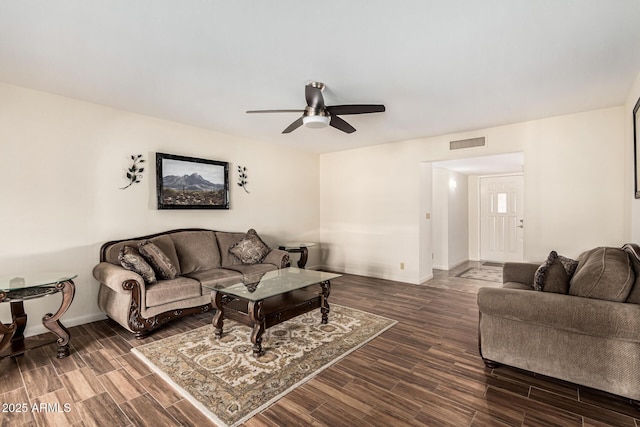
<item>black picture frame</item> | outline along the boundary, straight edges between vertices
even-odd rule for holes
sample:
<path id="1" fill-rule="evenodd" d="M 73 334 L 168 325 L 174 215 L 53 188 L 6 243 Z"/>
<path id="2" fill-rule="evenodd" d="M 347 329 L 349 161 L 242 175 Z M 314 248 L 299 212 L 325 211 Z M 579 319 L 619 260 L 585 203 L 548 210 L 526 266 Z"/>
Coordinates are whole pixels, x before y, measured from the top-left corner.
<path id="1" fill-rule="evenodd" d="M 634 152 L 634 170 L 635 184 L 634 195 L 636 199 L 640 199 L 640 174 L 639 170 L 640 162 L 640 147 L 637 146 L 640 144 L 640 139 L 638 134 L 640 131 L 640 125 L 639 120 L 640 118 L 637 113 L 640 108 L 640 98 L 639 98 L 633 110 L 633 118 L 632 116 L 633 124 Z"/>
<path id="2" fill-rule="evenodd" d="M 157 152 L 156 157 L 156 173 L 157 203 L 158 209 L 229 209 L 229 162 L 218 161 Z"/>

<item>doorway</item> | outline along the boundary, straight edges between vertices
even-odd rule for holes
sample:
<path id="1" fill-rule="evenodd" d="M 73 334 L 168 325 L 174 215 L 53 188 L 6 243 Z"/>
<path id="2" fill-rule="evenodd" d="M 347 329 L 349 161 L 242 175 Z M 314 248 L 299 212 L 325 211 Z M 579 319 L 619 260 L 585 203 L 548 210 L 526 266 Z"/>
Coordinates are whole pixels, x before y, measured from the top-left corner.
<path id="1" fill-rule="evenodd" d="M 467 181 L 468 203 L 468 226 L 465 231 L 460 227 L 453 227 L 447 232 L 464 234 L 462 238 L 468 242 L 467 249 L 469 261 L 476 262 L 481 261 L 480 188 L 480 178 L 492 176 L 520 175 L 524 178 L 524 153 L 520 152 L 472 157 L 421 163 L 420 226 L 420 266 L 419 270 L 421 283 L 433 277 L 433 266 L 448 268 L 456 262 L 440 263 L 436 262 L 446 253 L 444 243 L 449 244 L 449 237 L 444 237 L 444 227 L 440 227 L 435 216 L 439 214 L 445 203 L 449 207 L 449 200 L 441 196 L 448 193 L 451 189 L 449 180 L 444 180 L 443 187 L 433 187 L 434 179 L 433 170 L 439 168 L 447 169 L 462 175 L 461 179 Z M 442 230 L 442 240 L 438 240 L 437 230 Z M 460 207 L 456 207 L 450 211 L 457 215 Z M 459 193 L 464 189 L 460 186 L 454 190 Z M 461 236 L 456 236 L 457 242 Z M 524 233 L 519 236 L 523 237 Z"/>
<path id="2" fill-rule="evenodd" d="M 484 261 L 505 262 L 523 262 L 524 220 L 524 178 L 522 174 L 504 176 L 489 176 L 480 178 L 480 259 Z"/>

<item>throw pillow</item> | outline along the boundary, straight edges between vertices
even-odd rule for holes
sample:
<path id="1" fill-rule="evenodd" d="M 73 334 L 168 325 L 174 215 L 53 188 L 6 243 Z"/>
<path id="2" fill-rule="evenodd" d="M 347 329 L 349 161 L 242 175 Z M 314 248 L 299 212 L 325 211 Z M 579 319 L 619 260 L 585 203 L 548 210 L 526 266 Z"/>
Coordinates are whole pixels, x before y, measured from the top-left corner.
<path id="1" fill-rule="evenodd" d="M 244 264 L 255 264 L 261 262 L 271 250 L 262 240 L 254 229 L 250 229 L 242 239 L 234 244 L 228 251 L 238 258 Z"/>
<path id="2" fill-rule="evenodd" d="M 152 284 L 156 282 L 156 277 L 153 268 L 148 264 L 135 247 L 126 245 L 121 248 L 118 257 L 118 259 L 122 267 L 138 274 L 144 279 L 145 283 Z"/>
<path id="3" fill-rule="evenodd" d="M 567 294 L 571 278 L 577 268 L 578 262 L 569 258 L 557 254 L 557 251 L 551 251 L 547 259 L 535 272 L 533 286 L 535 290 L 549 292 Z"/>
<path id="4" fill-rule="evenodd" d="M 151 266 L 157 275 L 158 276 L 163 279 L 173 279 L 177 277 L 177 269 L 171 262 L 161 249 L 153 243 L 149 241 L 146 241 L 138 244 L 138 249 L 140 253 Z"/>
<path id="5" fill-rule="evenodd" d="M 635 281 L 635 274 L 628 253 L 622 249 L 609 247 L 599 247 L 580 255 L 581 261 L 578 269 L 571 280 L 569 293 L 576 296 L 621 302 L 626 300 Z"/>
<path id="6" fill-rule="evenodd" d="M 575 260 L 559 255 L 558 254 L 558 259 L 564 267 L 569 279 L 571 279 L 575 272 L 579 263 L 577 260 Z"/>
<path id="7" fill-rule="evenodd" d="M 534 280 L 533 284 L 534 290 L 538 291 L 542 291 L 544 286 L 544 280 L 547 272 L 551 266 L 558 256 L 556 251 L 551 251 L 546 261 L 539 266 L 534 275 Z"/>

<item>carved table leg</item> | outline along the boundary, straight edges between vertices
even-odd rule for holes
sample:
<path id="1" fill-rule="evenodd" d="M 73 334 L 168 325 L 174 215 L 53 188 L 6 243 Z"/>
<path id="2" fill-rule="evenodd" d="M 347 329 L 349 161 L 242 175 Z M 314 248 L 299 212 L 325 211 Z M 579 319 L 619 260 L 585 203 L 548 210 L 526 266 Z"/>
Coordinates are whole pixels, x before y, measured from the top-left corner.
<path id="1" fill-rule="evenodd" d="M 322 290 L 321 311 L 322 315 L 322 319 L 321 324 L 328 324 L 328 315 L 330 311 L 330 307 L 328 302 L 328 298 L 330 294 L 331 287 L 330 285 L 330 281 L 325 281 L 320 283 Z"/>
<path id="2" fill-rule="evenodd" d="M 24 310 L 23 301 L 14 301 L 10 303 L 13 322 L 16 326 L 16 329 L 10 342 L 17 342 L 24 341 L 24 331 L 26 327 L 27 319 L 27 315 Z"/>
<path id="3" fill-rule="evenodd" d="M 11 324 L 7 325 L 0 322 L 0 335 L 2 336 L 0 340 L 0 354 L 7 348 L 11 345 L 12 339 L 17 328 L 17 326 L 15 322 Z"/>
<path id="4" fill-rule="evenodd" d="M 0 322 L 0 333 L 2 337 L 0 339 L 0 353 L 10 346 L 13 337 L 16 331 L 17 326 L 14 320 L 11 324 L 6 325 Z M 4 290 L 0 290 L 0 302 L 4 301 L 7 296 L 6 292 Z"/>
<path id="5" fill-rule="evenodd" d="M 48 313 L 43 318 L 43 325 L 52 332 L 58 336 L 58 345 L 57 358 L 63 358 L 69 356 L 69 347 L 70 335 L 68 331 L 59 320 L 62 315 L 67 311 L 73 300 L 75 292 L 75 286 L 72 280 L 67 281 L 58 283 L 57 282 L 56 287 L 62 294 L 62 302 L 60 307 L 55 314 Z"/>
<path id="6" fill-rule="evenodd" d="M 298 267 L 301 269 L 305 269 L 306 264 L 308 259 L 308 248 L 306 247 L 301 247 L 300 250 L 300 258 L 298 261 Z"/>
<path id="7" fill-rule="evenodd" d="M 215 338 L 218 339 L 222 337 L 223 333 L 223 323 L 224 319 L 223 302 L 223 294 L 214 290 L 212 293 L 212 304 L 217 309 L 212 321 L 212 324 L 215 329 Z"/>
<path id="8" fill-rule="evenodd" d="M 251 336 L 251 341 L 253 345 L 253 353 L 254 357 L 261 357 L 264 353 L 262 346 L 262 336 L 265 330 L 265 320 L 263 312 L 263 300 L 255 302 L 249 302 L 248 307 L 248 313 L 253 325 Z"/>

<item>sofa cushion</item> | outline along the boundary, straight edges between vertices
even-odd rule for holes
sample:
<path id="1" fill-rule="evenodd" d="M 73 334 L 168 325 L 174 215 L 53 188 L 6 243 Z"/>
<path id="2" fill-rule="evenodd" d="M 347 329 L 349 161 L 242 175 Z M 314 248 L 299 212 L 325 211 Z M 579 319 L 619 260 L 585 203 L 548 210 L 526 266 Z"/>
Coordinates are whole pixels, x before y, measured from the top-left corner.
<path id="1" fill-rule="evenodd" d="M 237 242 L 244 238 L 245 233 L 224 232 L 216 232 L 216 237 L 218 244 L 220 252 L 221 258 L 221 266 L 225 268 L 231 265 L 241 264 L 241 261 L 234 255 L 230 251 L 231 247 Z"/>
<path id="2" fill-rule="evenodd" d="M 234 244 L 230 249 L 230 252 L 238 258 L 244 264 L 253 264 L 260 263 L 271 250 L 262 240 L 254 229 L 250 229 L 242 239 Z"/>
<path id="3" fill-rule="evenodd" d="M 635 281 L 635 277 L 628 254 L 622 249 L 606 247 L 599 247 L 581 254 L 578 267 L 570 283 L 569 293 L 572 295 L 621 302 L 626 300 Z"/>
<path id="4" fill-rule="evenodd" d="M 154 243 L 150 241 L 146 241 L 138 244 L 138 250 L 148 263 L 152 266 L 158 277 L 169 280 L 176 278 L 178 274 L 175 266 L 163 251 Z"/>
<path id="5" fill-rule="evenodd" d="M 221 288 L 242 282 L 243 278 L 242 274 L 236 271 L 219 268 L 214 269 L 199 271 L 188 274 L 188 277 L 199 281 L 202 285 L 208 288 Z M 203 289 L 203 294 L 206 292 Z"/>
<path id="6" fill-rule="evenodd" d="M 140 275 L 148 285 L 156 282 L 156 277 L 153 269 L 145 260 L 136 248 L 125 244 L 120 251 L 118 259 L 119 259 L 121 265 L 126 269 L 134 272 Z"/>
<path id="7" fill-rule="evenodd" d="M 200 296 L 202 296 L 200 282 L 190 278 L 180 276 L 170 280 L 161 280 L 152 285 L 146 286 L 146 307 L 154 307 L 173 302 Z"/>
<path id="8" fill-rule="evenodd" d="M 212 269 L 221 266 L 220 255 L 215 235 L 213 231 L 206 231 L 184 231 L 172 234 L 171 237 L 175 246 L 177 256 L 179 260 L 181 274 L 186 275 L 193 272 Z"/>

